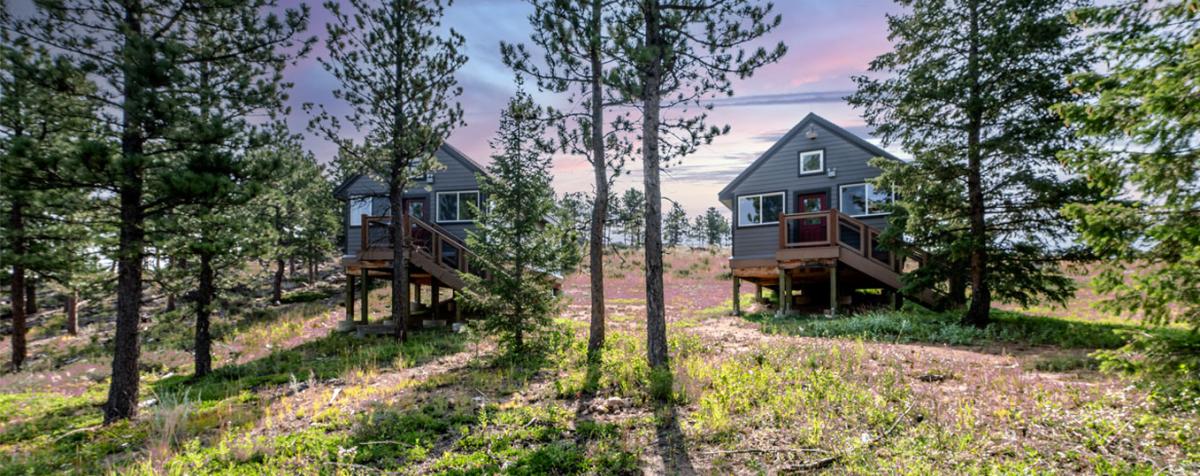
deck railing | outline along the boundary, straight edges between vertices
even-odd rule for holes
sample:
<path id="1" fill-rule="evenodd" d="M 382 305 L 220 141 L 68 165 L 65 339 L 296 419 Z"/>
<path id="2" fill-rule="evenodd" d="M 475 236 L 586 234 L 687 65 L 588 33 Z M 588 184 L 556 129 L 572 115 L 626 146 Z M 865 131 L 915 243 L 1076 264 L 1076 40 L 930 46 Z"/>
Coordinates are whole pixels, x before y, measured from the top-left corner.
<path id="1" fill-rule="evenodd" d="M 787 214 L 781 214 L 779 220 L 779 245 L 780 249 L 831 246 L 836 245 L 868 258 L 897 272 L 902 271 L 903 259 L 898 260 L 896 255 L 878 244 L 878 240 L 881 232 L 861 221 L 840 212 L 836 209 L 822 211 Z"/>
<path id="2" fill-rule="evenodd" d="M 461 240 L 440 227 L 408 215 L 403 215 L 404 224 L 403 229 L 413 245 L 414 251 L 423 252 L 445 266 L 463 272 L 470 272 L 469 251 Z M 360 255 L 372 250 L 392 249 L 392 241 L 390 237 L 389 228 L 392 216 L 372 216 L 362 215 L 361 220 L 362 226 Z"/>

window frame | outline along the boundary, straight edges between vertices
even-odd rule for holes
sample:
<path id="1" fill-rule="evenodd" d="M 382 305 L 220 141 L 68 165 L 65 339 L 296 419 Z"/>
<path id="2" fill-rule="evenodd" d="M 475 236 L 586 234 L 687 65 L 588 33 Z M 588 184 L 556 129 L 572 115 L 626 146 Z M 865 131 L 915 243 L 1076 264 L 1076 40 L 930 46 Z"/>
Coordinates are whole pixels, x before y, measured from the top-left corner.
<path id="1" fill-rule="evenodd" d="M 798 152 L 797 158 L 798 176 L 803 176 L 818 175 L 825 172 L 825 162 L 824 160 L 825 152 L 824 148 L 817 149 L 803 150 Z M 812 154 L 814 153 L 819 154 L 820 164 L 818 169 L 814 171 L 804 171 L 804 158 L 806 154 Z"/>
<path id="2" fill-rule="evenodd" d="M 355 207 L 356 202 L 360 203 L 365 201 L 367 205 L 367 211 L 366 215 L 370 216 L 373 213 L 374 197 L 367 195 L 355 195 L 349 197 L 347 213 L 349 214 L 348 221 L 348 226 L 355 227 L 362 226 L 361 219 L 362 213 L 355 213 L 356 208 Z"/>
<path id="3" fill-rule="evenodd" d="M 873 212 L 870 208 L 870 192 L 874 189 L 874 185 L 867 182 L 857 182 L 838 185 L 838 210 L 843 213 L 855 218 L 884 216 L 892 213 L 887 211 Z M 850 187 L 856 187 L 859 186 L 864 186 L 864 214 L 859 214 L 855 215 L 846 213 L 842 198 L 844 189 Z M 895 193 L 893 190 L 888 197 L 888 203 L 894 203 Z"/>
<path id="4" fill-rule="evenodd" d="M 472 223 L 477 220 L 471 219 L 461 219 L 463 207 L 462 209 L 461 194 L 475 193 L 476 198 L 476 206 L 479 207 L 481 200 L 481 195 L 479 189 L 464 189 L 466 190 L 443 191 L 439 191 L 435 193 L 434 213 L 435 223 Z M 457 202 L 456 215 L 455 220 L 444 220 L 441 214 L 441 208 L 440 204 L 444 195 L 454 195 Z"/>
<path id="5" fill-rule="evenodd" d="M 762 197 L 780 195 L 782 200 L 781 207 L 781 212 L 787 214 L 787 191 L 774 191 L 772 192 L 765 192 L 736 195 L 734 200 L 736 211 L 735 221 L 737 229 L 776 225 L 779 223 L 778 216 L 772 218 L 772 221 L 763 221 L 759 223 L 746 224 L 742 224 L 741 219 L 741 199 L 746 198 L 760 197 L 760 206 Z"/>

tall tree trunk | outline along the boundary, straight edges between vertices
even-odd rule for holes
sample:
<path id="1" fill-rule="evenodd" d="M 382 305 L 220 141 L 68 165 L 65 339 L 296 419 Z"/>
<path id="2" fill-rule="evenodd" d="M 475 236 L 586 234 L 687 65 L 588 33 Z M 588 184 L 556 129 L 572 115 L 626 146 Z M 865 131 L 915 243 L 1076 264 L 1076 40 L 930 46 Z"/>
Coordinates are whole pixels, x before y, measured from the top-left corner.
<path id="1" fill-rule="evenodd" d="M 177 306 L 176 301 L 176 297 L 174 293 L 167 293 L 166 299 L 165 310 L 166 312 L 170 312 L 175 310 Z"/>
<path id="2" fill-rule="evenodd" d="M 214 295 L 214 271 L 212 267 L 212 252 L 203 250 L 200 254 L 198 284 L 196 303 L 196 315 L 194 349 L 194 377 L 202 377 L 210 373 L 212 369 L 211 358 L 211 338 L 210 329 L 211 305 Z"/>
<path id="3" fill-rule="evenodd" d="M 317 278 L 317 267 L 315 259 L 311 258 L 308 258 L 308 266 L 307 264 L 308 272 L 308 283 L 311 287 L 311 285 L 315 285 Z"/>
<path id="4" fill-rule="evenodd" d="M 128 52 L 123 59 L 124 78 L 123 89 L 123 105 L 121 182 L 118 189 L 120 217 L 118 252 L 118 288 L 116 325 L 111 381 L 107 401 L 104 407 L 104 422 L 109 423 L 134 416 L 136 412 L 139 387 L 138 365 L 140 350 L 139 338 L 144 244 L 144 230 L 143 191 L 144 179 L 143 158 L 145 139 L 142 128 L 142 119 L 146 88 L 143 67 L 135 50 L 143 48 L 140 44 L 142 31 L 140 2 L 133 0 L 125 3 L 124 33 L 126 40 L 124 47 Z"/>
<path id="5" fill-rule="evenodd" d="M 78 292 L 73 290 L 67 294 L 65 306 L 66 324 L 66 332 L 70 335 L 74 336 L 78 334 L 78 320 L 77 316 L 78 306 Z"/>
<path id="6" fill-rule="evenodd" d="M 290 279 L 294 279 L 296 275 L 296 259 L 294 256 L 288 258 L 288 275 Z"/>
<path id="7" fill-rule="evenodd" d="M 25 268 L 19 263 L 13 263 L 11 270 L 10 283 L 11 289 L 12 337 L 11 348 L 12 346 L 11 366 L 14 371 L 20 370 L 26 355 L 26 317 L 25 294 L 27 288 L 25 281 Z M 15 256 L 22 257 L 25 253 L 23 203 L 17 198 L 12 204 L 9 218 L 10 248 Z"/>
<path id="8" fill-rule="evenodd" d="M 659 5 L 656 0 L 645 5 L 645 42 L 651 49 L 653 57 L 650 61 L 650 67 L 643 79 L 643 142 L 642 146 L 645 200 L 645 236 L 644 240 L 648 362 L 652 368 L 667 368 L 668 364 L 664 300 L 661 231 L 661 205 L 659 144 L 658 140 L 661 102 L 660 87 L 663 58 Z"/>
<path id="9" fill-rule="evenodd" d="M 282 286 L 285 270 L 285 259 L 281 257 L 276 259 L 276 269 L 273 277 L 272 288 L 272 301 L 275 303 L 281 303 L 282 297 Z"/>
<path id="10" fill-rule="evenodd" d="M 589 255 L 590 265 L 590 280 L 591 314 L 587 355 L 590 362 L 598 359 L 605 340 L 605 303 L 603 263 L 609 192 L 604 142 L 604 120 L 600 40 L 602 21 L 602 6 L 600 1 L 592 1 L 591 21 L 592 35 L 589 53 L 591 64 L 591 131 L 592 157 L 595 185 L 595 196 L 591 221 Z"/>
<path id="11" fill-rule="evenodd" d="M 39 309 L 37 298 L 37 285 L 36 280 L 27 276 L 25 287 L 25 311 L 26 315 L 31 316 L 34 314 L 38 313 Z"/>
<path id="12" fill-rule="evenodd" d="M 977 103 L 980 94 L 978 80 L 978 31 L 979 27 L 978 0 L 973 0 L 970 4 L 970 33 L 971 43 L 968 54 L 968 74 L 971 79 L 969 90 L 967 110 L 968 127 L 967 152 L 968 159 L 967 174 L 967 181 L 969 212 L 969 228 L 971 249 L 970 256 L 970 274 L 972 293 L 970 306 L 963 318 L 963 323 L 982 328 L 989 323 L 991 298 L 988 283 L 987 254 L 988 238 L 986 229 L 982 177 L 982 153 L 981 149 L 982 114 Z"/>
<path id="13" fill-rule="evenodd" d="M 393 250 L 391 302 L 391 318 L 395 328 L 395 337 L 402 340 L 406 338 L 407 327 L 410 316 L 410 300 L 409 291 L 410 281 L 408 261 L 410 245 L 405 227 L 408 226 L 408 213 L 402 206 L 403 192 L 405 185 L 404 181 L 399 179 L 405 171 L 406 166 L 397 158 L 393 166 L 393 180 L 390 189 L 389 198 L 392 214 L 389 229 Z"/>

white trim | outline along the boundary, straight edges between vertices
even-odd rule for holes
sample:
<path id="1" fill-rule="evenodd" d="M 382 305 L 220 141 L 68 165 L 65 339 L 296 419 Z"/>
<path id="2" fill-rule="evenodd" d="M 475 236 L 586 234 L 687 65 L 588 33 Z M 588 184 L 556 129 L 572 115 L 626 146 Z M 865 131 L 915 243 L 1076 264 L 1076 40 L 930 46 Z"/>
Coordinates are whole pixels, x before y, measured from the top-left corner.
<path id="1" fill-rule="evenodd" d="M 799 175 L 821 174 L 825 169 L 824 164 L 824 149 L 818 149 L 816 150 L 800 151 L 798 156 L 799 164 Z M 804 168 L 805 156 L 815 154 L 819 157 L 819 167 L 815 170 L 805 170 Z"/>
<path id="2" fill-rule="evenodd" d="M 475 194 L 476 198 L 476 206 L 479 206 L 480 198 L 480 194 L 478 189 L 472 190 L 464 190 L 452 191 L 436 192 L 435 197 L 435 211 L 434 209 L 435 221 L 438 223 L 470 223 L 476 221 L 468 219 L 466 220 L 461 219 L 463 209 L 462 206 L 461 195 L 471 193 Z M 441 214 L 441 209 L 440 205 L 443 195 L 454 195 L 457 202 L 456 210 L 458 215 L 455 220 L 443 220 Z"/>
<path id="3" fill-rule="evenodd" d="M 739 195 L 735 196 L 735 208 L 737 209 L 736 226 L 739 228 L 775 224 L 779 223 L 777 215 L 770 221 L 763 220 L 762 211 L 762 198 L 770 196 L 780 196 L 782 201 L 781 206 L 781 212 L 786 213 L 787 207 L 787 192 L 768 192 L 764 193 Z M 741 212 L 741 200 L 745 198 L 759 198 L 759 208 L 760 222 L 756 223 L 742 223 L 742 217 L 744 216 Z"/>
<path id="4" fill-rule="evenodd" d="M 875 212 L 870 211 L 870 196 L 874 186 L 866 182 L 861 182 L 857 183 L 853 183 L 840 185 L 838 189 L 838 209 L 843 212 L 847 211 L 842 199 L 843 195 L 843 189 L 850 187 L 864 186 L 864 211 L 867 213 L 851 215 L 847 213 L 849 216 L 857 218 L 862 217 L 869 217 L 890 215 L 887 211 Z M 894 190 L 888 198 L 888 202 L 894 202 Z"/>

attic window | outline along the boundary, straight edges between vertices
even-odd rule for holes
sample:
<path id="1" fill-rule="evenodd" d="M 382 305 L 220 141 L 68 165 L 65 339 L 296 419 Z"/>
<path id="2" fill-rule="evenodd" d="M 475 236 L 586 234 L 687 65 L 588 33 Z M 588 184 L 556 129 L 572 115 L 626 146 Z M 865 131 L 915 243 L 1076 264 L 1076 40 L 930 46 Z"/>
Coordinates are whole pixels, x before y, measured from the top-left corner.
<path id="1" fill-rule="evenodd" d="M 824 149 L 820 150 L 804 151 L 799 153 L 799 175 L 818 174 L 824 170 Z"/>

